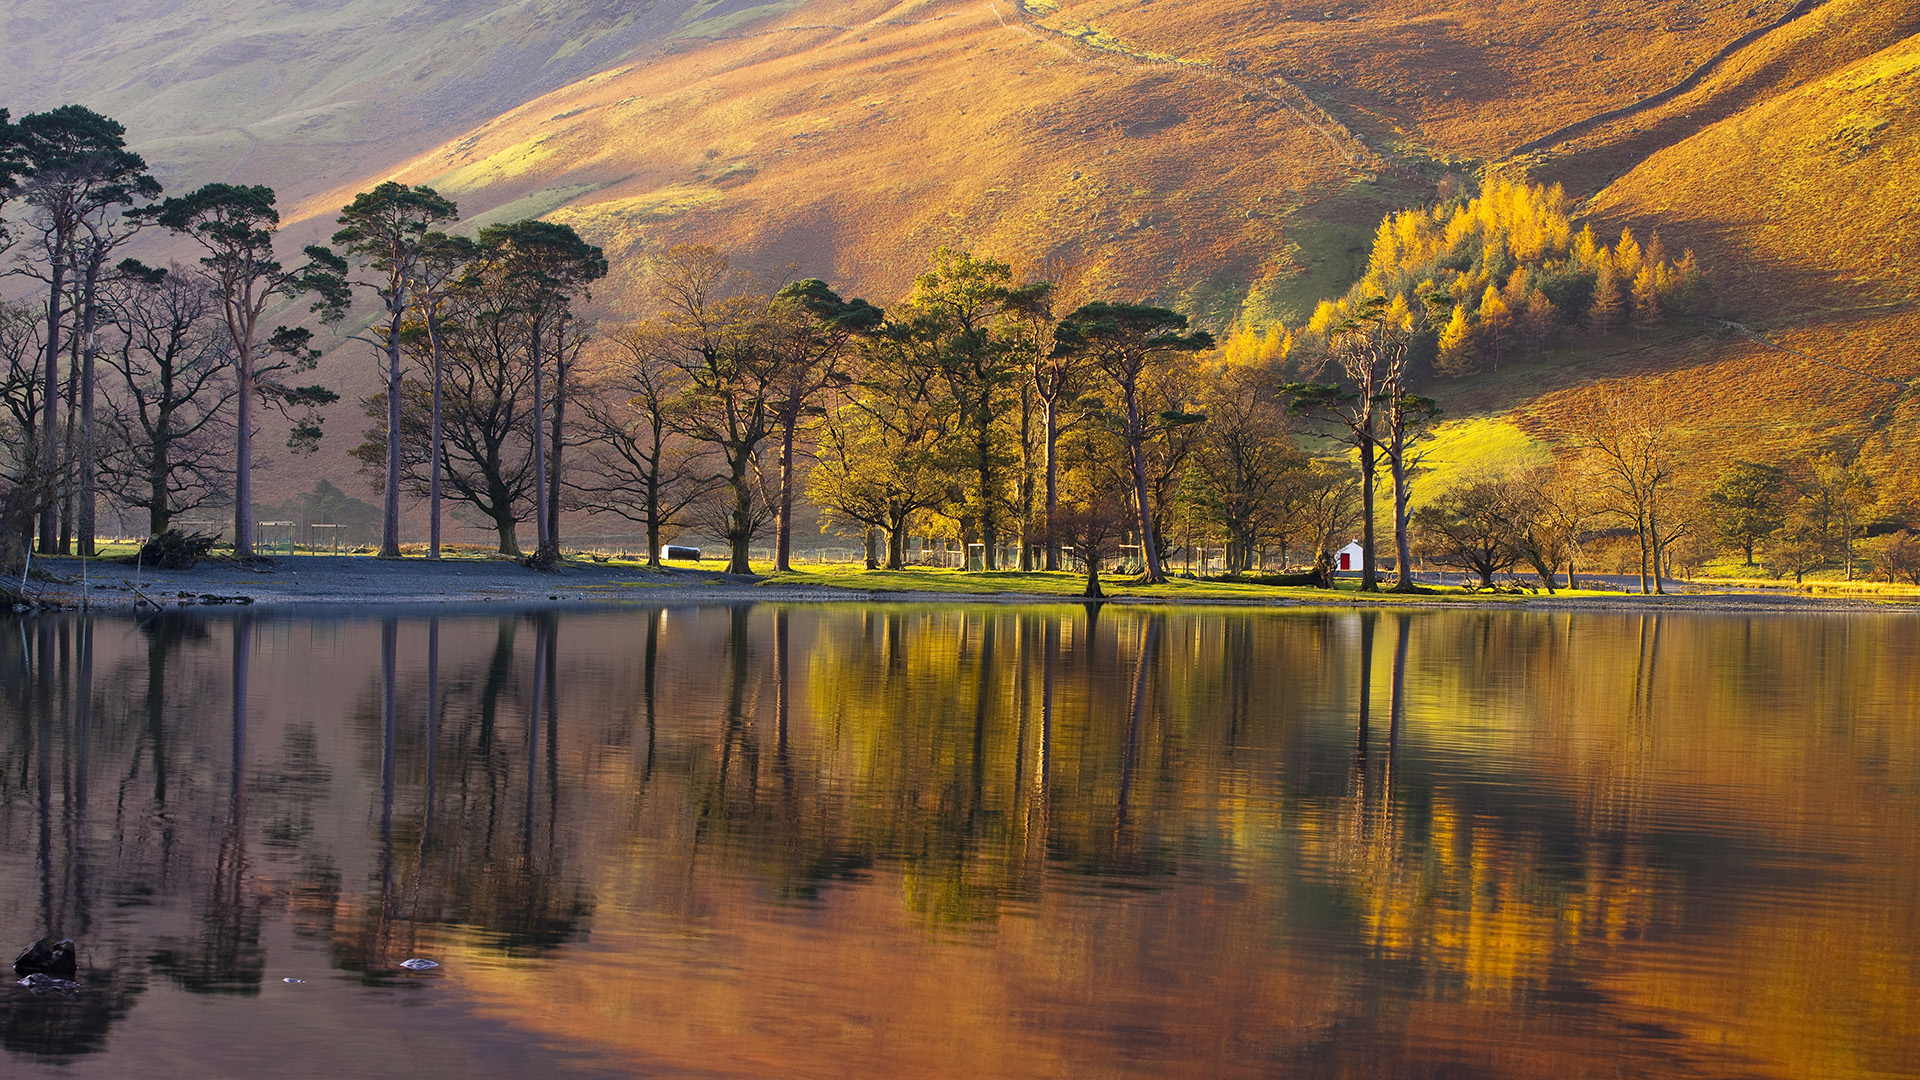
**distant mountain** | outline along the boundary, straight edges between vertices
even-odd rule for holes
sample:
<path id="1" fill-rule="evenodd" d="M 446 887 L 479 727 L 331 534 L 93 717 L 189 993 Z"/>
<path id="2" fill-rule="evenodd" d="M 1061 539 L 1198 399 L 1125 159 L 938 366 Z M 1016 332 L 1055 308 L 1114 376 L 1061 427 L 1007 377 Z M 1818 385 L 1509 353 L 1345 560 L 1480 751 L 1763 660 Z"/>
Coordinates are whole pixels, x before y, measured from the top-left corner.
<path id="1" fill-rule="evenodd" d="M 749 4 L 742 0 L 241 0 L 11 0 L 0 11 L 6 63 L 0 65 L 0 102 L 16 115 L 70 102 L 83 103 L 128 125 L 130 139 L 171 189 L 216 180 L 262 183 L 299 195 L 379 169 L 543 93 L 628 59 L 663 41 L 720 32 Z"/>

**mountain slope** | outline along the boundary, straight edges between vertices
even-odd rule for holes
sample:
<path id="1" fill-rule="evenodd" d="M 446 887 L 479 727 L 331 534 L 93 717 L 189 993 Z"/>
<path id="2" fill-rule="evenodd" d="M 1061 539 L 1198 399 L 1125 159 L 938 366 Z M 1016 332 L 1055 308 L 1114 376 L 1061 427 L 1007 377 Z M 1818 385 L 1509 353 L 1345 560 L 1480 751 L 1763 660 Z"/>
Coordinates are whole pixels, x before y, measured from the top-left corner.
<path id="1" fill-rule="evenodd" d="M 265 183 L 297 196 L 385 166 L 544 92 L 605 68 L 666 40 L 719 32 L 749 10 L 762 14 L 781 5 L 754 7 L 750 0 L 661 0 L 639 5 L 606 0 L 352 0 L 326 5 L 300 0 L 155 0 L 135 6 L 120 0 L 11 0 L 0 13 L 0 39 L 7 43 L 7 64 L 0 67 L 0 102 L 16 115 L 77 101 L 118 119 L 170 189 L 214 180 Z"/>

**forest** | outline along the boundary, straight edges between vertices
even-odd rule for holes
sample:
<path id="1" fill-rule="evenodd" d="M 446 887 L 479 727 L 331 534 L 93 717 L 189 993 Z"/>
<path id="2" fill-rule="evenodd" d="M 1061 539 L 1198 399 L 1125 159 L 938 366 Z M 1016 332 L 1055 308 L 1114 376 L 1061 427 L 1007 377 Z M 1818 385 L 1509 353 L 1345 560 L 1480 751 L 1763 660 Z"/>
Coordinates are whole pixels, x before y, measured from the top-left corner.
<path id="1" fill-rule="evenodd" d="M 1417 589 L 1416 568 L 1454 568 L 1482 587 L 1517 568 L 1572 589 L 1581 571 L 1637 572 L 1644 592 L 1723 554 L 1780 577 L 1827 570 L 1920 582 L 1912 496 L 1884 479 L 1874 440 L 1836 442 L 1803 460 L 1755 462 L 1697 437 L 1658 379 L 1590 381 L 1549 417 L 1530 417 L 1528 450 L 1438 474 L 1424 466 L 1445 389 L 1457 381 L 1618 335 L 1651 335 L 1711 308 L 1711 278 L 1689 250 L 1674 256 L 1657 233 L 1600 238 L 1559 188 L 1498 180 L 1442 188 L 1434 204 L 1382 220 L 1363 277 L 1297 327 L 1236 325 L 1217 338 L 1178 311 L 1123 296 L 1061 304 L 1059 285 L 997 256 L 940 247 L 907 294 L 883 308 L 814 279 L 766 282 L 714 248 L 682 244 L 647 257 L 648 315 L 617 323 L 592 305 L 609 260 L 569 225 L 527 219 L 458 232 L 458 206 L 429 187 L 386 181 L 342 207 L 329 245 L 280 253 L 273 190 L 221 182 L 167 197 L 117 122 L 76 105 L 0 122 L 0 221 L 10 275 L 32 285 L 0 310 L 1 552 L 16 567 L 27 552 L 97 554 L 101 504 L 142 512 L 156 538 L 197 510 L 231 512 L 235 556 L 255 554 L 251 448 L 261 407 L 284 414 L 295 453 L 314 449 L 333 390 L 303 383 L 323 354 L 319 340 L 359 303 L 374 315 L 354 336 L 380 358 L 384 388 L 363 403 L 370 423 L 354 453 L 381 498 L 380 555 L 401 556 L 402 497 L 426 502 L 429 557 L 441 557 L 443 506 L 459 506 L 491 523 L 499 552 L 549 567 L 563 558 L 562 523 L 589 511 L 644 528 L 651 563 L 681 534 L 722 541 L 729 571 L 750 574 L 753 545 L 771 537 L 773 570 L 792 566 L 796 506 L 810 500 L 827 529 L 859 538 L 871 569 L 956 546 L 978 570 L 1079 570 L 1096 596 L 1103 569 L 1159 581 L 1182 569 L 1326 585 L 1337 548 L 1362 540 L 1361 588 Z M 198 252 L 194 262 L 148 267 L 123 250 L 146 232 L 169 233 Z"/>

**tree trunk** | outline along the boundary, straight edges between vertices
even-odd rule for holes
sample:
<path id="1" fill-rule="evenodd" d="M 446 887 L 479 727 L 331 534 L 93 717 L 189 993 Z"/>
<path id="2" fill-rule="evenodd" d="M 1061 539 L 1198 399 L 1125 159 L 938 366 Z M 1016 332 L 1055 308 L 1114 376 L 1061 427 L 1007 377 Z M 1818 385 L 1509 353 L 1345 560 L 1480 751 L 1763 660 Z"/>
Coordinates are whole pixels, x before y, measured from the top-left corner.
<path id="1" fill-rule="evenodd" d="M 389 324 L 385 346 L 387 357 L 387 446 L 382 535 L 380 556 L 396 558 L 401 555 L 399 538 L 400 522 L 400 492 L 402 448 L 400 340 L 401 320 L 405 305 L 404 293 L 396 288 L 388 302 Z"/>
<path id="2" fill-rule="evenodd" d="M 1644 519 L 1642 518 L 1638 532 L 1637 538 L 1639 545 L 1639 579 L 1641 591 L 1641 595 L 1650 595 L 1648 575 L 1649 551 L 1649 544 Z"/>
<path id="3" fill-rule="evenodd" d="M 541 328 L 537 320 L 533 328 L 533 339 L 531 353 L 533 363 L 531 436 L 534 455 L 536 535 L 536 557 L 544 556 L 548 548 L 549 524 L 547 513 L 547 470 L 544 433 L 545 423 L 545 407 L 543 377 L 543 350 Z"/>
<path id="4" fill-rule="evenodd" d="M 1648 538 L 1651 550 L 1654 594 L 1665 595 L 1662 579 L 1663 562 L 1662 564 L 1663 549 L 1658 526 L 1657 511 L 1650 507 L 1648 513 Z"/>
<path id="5" fill-rule="evenodd" d="M 865 550 L 864 569 L 869 570 L 876 570 L 879 566 L 879 529 L 869 525 L 865 532 Z"/>
<path id="6" fill-rule="evenodd" d="M 1413 578 L 1411 551 L 1408 525 L 1409 519 L 1410 485 L 1405 464 L 1405 433 L 1396 430 L 1390 455 L 1390 469 L 1394 486 L 1393 496 L 1396 558 L 1396 582 L 1393 588 L 1394 592 L 1414 592 L 1417 588 Z"/>
<path id="7" fill-rule="evenodd" d="M 780 478 L 775 568 L 779 572 L 790 571 L 791 533 L 793 490 L 793 458 L 798 416 L 786 417 L 783 423 L 780 458 Z"/>
<path id="8" fill-rule="evenodd" d="M 497 549 L 499 554 L 517 558 L 522 554 L 517 543 L 517 524 L 512 518 L 511 511 L 503 511 L 493 515 L 497 538 Z"/>
<path id="9" fill-rule="evenodd" d="M 559 518 L 562 483 L 562 458 L 564 443 L 564 413 L 567 390 L 567 377 L 571 366 L 560 351 L 564 344 L 565 324 L 563 320 L 556 336 L 556 372 L 551 430 L 551 450 L 548 464 L 551 471 L 547 481 L 547 531 L 546 544 L 542 551 L 543 558 L 557 564 L 560 558 Z"/>
<path id="10" fill-rule="evenodd" d="M 1045 446 L 1044 535 L 1045 550 L 1044 567 L 1047 571 L 1059 571 L 1059 542 L 1053 527 L 1058 511 L 1058 477 L 1057 444 L 1059 435 L 1057 402 L 1047 399 L 1043 404 L 1043 417 Z"/>
<path id="11" fill-rule="evenodd" d="M 64 243 L 56 242 L 50 268 L 51 278 L 42 404 L 44 417 L 34 483 L 37 488 L 35 495 L 42 501 L 39 519 L 39 551 L 42 555 L 55 553 L 56 516 L 53 481 L 59 470 L 59 428 L 58 423 L 60 338 L 65 282 Z"/>
<path id="12" fill-rule="evenodd" d="M 77 527 L 80 555 L 88 557 L 96 556 L 96 494 L 94 420 L 96 341 L 98 313 L 97 292 L 100 264 L 105 254 L 96 242 L 90 254 L 83 294 L 80 331 L 83 344 L 80 373 L 79 401 Z"/>
<path id="13" fill-rule="evenodd" d="M 1086 560 L 1087 572 L 1086 583 L 1081 596 L 1090 599 L 1103 599 L 1104 595 L 1099 578 L 1099 558 L 1091 552 Z"/>
<path id="14" fill-rule="evenodd" d="M 1021 572 L 1030 572 L 1035 568 L 1033 554 L 1035 467 L 1033 459 L 1033 404 L 1031 383 L 1023 384 L 1021 410 L 1020 550 L 1018 567 Z"/>
<path id="15" fill-rule="evenodd" d="M 890 570 L 900 570 L 904 568 L 906 537 L 905 528 L 908 514 L 889 509 L 891 519 L 888 530 L 888 554 L 886 568 Z"/>
<path id="16" fill-rule="evenodd" d="M 1142 556 L 1148 583 L 1164 584 L 1165 577 L 1158 558 L 1149 505 L 1144 456 L 1144 432 L 1140 414 L 1136 388 L 1130 384 L 1125 387 L 1128 424 L 1127 436 L 1133 474 Z M 1097 579 L 1093 584 L 1097 589 Z"/>
<path id="17" fill-rule="evenodd" d="M 751 492 L 747 476 L 749 462 L 746 451 L 736 448 L 729 449 L 731 472 L 730 482 L 734 492 L 735 504 L 731 513 L 728 539 L 730 547 L 729 573 L 750 574 L 751 508 Z"/>
<path id="18" fill-rule="evenodd" d="M 978 456 L 978 474 L 981 496 L 980 540 L 983 546 L 983 569 L 990 571 L 998 570 L 999 524 L 993 489 L 994 479 L 991 457 L 990 409 L 983 403 L 976 441 L 976 452 Z"/>
<path id="19" fill-rule="evenodd" d="M 432 392 L 430 426 L 429 499 L 429 558 L 437 560 L 441 557 L 441 477 L 443 457 L 442 425 L 443 355 L 435 311 L 430 307 L 427 314 L 427 325 L 432 367 Z"/>
<path id="20" fill-rule="evenodd" d="M 662 524 L 660 510 L 660 488 L 658 468 L 660 457 L 656 438 L 655 465 L 649 474 L 646 485 L 645 508 L 648 543 L 648 554 L 647 565 L 656 568 L 660 566 Z"/>
<path id="21" fill-rule="evenodd" d="M 1360 590 L 1369 592 L 1378 591 L 1378 579 L 1375 543 L 1375 476 L 1377 469 L 1374 446 L 1369 436 L 1361 441 L 1359 448 L 1363 507 L 1362 572 Z"/>
<path id="22" fill-rule="evenodd" d="M 170 528 L 170 508 L 167 489 L 167 460 L 169 449 L 169 440 L 163 435 L 156 438 L 148 478 L 149 496 L 146 504 L 149 514 L 149 535 L 158 535 Z"/>
<path id="23" fill-rule="evenodd" d="M 237 558 L 252 558 L 254 530 L 251 512 L 251 462 L 252 408 L 254 392 L 252 341 L 248 333 L 241 347 L 237 368 L 235 505 L 234 510 L 234 553 Z"/>

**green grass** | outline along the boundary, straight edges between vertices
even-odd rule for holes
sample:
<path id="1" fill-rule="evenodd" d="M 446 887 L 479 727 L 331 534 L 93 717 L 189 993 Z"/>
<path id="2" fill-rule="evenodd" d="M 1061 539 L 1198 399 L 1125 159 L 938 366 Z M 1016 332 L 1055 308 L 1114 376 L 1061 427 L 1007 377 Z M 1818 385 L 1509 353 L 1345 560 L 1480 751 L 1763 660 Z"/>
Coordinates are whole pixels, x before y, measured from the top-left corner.
<path id="1" fill-rule="evenodd" d="M 816 565 L 766 576 L 762 586 L 823 588 L 873 592 L 904 592 L 982 596 L 1037 596 L 1079 600 L 1086 583 L 1083 574 L 1062 572 L 974 571 L 915 567 L 897 571 L 867 571 L 858 563 Z M 1490 603 L 1517 602 L 1526 597 L 1503 594 L 1470 594 L 1457 587 L 1438 587 L 1428 594 L 1362 594 L 1354 582 L 1342 581 L 1333 589 L 1267 586 L 1222 580 L 1173 578 L 1163 585 L 1146 584 L 1132 577 L 1102 576 L 1102 588 L 1109 599 L 1148 599 L 1172 602 L 1271 602 L 1347 604 L 1355 602 L 1411 604 L 1467 600 Z M 1560 590 L 1558 597 L 1620 596 L 1612 592 Z"/>

